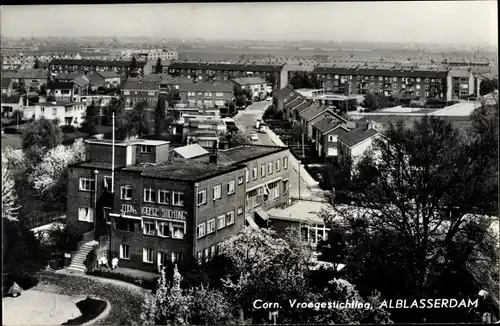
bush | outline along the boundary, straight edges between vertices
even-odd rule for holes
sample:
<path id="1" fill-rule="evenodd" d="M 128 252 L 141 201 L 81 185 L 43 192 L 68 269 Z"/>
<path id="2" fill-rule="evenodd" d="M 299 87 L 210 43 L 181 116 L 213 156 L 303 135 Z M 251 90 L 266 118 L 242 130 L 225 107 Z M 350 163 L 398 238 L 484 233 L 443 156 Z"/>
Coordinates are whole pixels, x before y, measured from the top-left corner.
<path id="1" fill-rule="evenodd" d="M 96 266 L 97 266 L 97 256 L 96 249 L 94 248 L 88 253 L 86 258 L 84 262 L 84 266 L 86 267 L 87 271 L 94 271 Z"/>
<path id="2" fill-rule="evenodd" d="M 63 145 L 69 146 L 70 145 L 74 144 L 75 140 L 74 138 L 64 138 L 61 143 Z"/>
<path id="3" fill-rule="evenodd" d="M 88 276 L 89 275 L 106 278 L 118 280 L 137 285 L 149 290 L 155 291 L 157 284 L 157 279 L 151 280 L 145 279 L 124 274 L 114 272 L 101 269 L 98 269 L 93 271 L 87 271 Z"/>
<path id="4" fill-rule="evenodd" d="M 61 129 L 63 133 L 72 133 L 76 131 L 75 127 L 71 125 L 65 125 L 61 126 Z"/>

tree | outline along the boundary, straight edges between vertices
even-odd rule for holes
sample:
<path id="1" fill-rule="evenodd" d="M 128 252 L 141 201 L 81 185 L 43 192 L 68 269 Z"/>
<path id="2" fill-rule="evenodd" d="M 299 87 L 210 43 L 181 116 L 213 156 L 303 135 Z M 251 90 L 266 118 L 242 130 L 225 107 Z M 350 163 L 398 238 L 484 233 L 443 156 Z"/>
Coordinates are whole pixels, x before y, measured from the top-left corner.
<path id="1" fill-rule="evenodd" d="M 22 146 L 24 150 L 25 150 L 31 147 L 36 147 L 49 149 L 53 148 L 57 146 L 61 143 L 62 139 L 62 133 L 57 120 L 53 121 L 48 120 L 43 117 L 29 124 L 23 132 L 22 137 Z"/>
<path id="2" fill-rule="evenodd" d="M 180 95 L 178 90 L 173 88 L 174 89 L 170 89 L 167 95 L 167 100 L 169 109 L 170 108 L 174 108 L 177 103 L 181 100 Z"/>
<path id="3" fill-rule="evenodd" d="M 3 274 L 9 277 L 11 281 L 17 282 L 21 279 L 32 276 L 47 265 L 48 258 L 48 254 L 42 246 L 40 241 L 31 230 L 30 230 L 22 223 L 15 221 L 4 219 L 2 223 L 3 263 Z"/>
<path id="4" fill-rule="evenodd" d="M 165 130 L 166 109 L 166 101 L 165 97 L 161 94 L 160 94 L 157 102 L 157 106 L 156 106 L 154 115 L 155 131 L 155 136 L 159 139 L 163 134 Z"/>
<path id="5" fill-rule="evenodd" d="M 137 62 L 135 56 L 133 56 L 130 63 L 129 70 L 129 76 L 135 76 L 136 74 Z"/>
<path id="6" fill-rule="evenodd" d="M 34 63 L 34 69 L 39 69 L 39 62 L 37 58 L 35 58 Z"/>
<path id="7" fill-rule="evenodd" d="M 478 95 L 484 96 L 484 95 L 492 93 L 494 90 L 498 90 L 498 80 L 495 78 L 491 79 L 483 79 L 480 83 L 480 94 Z"/>
<path id="8" fill-rule="evenodd" d="M 151 116 L 150 111 L 147 110 L 148 103 L 144 101 L 136 104 L 136 105 L 132 110 L 127 112 L 123 115 L 118 117 L 116 121 L 119 123 L 117 123 L 118 133 L 122 136 L 126 135 L 129 136 L 146 136 L 152 134 L 153 129 L 152 126 L 152 120 Z"/>
<path id="9" fill-rule="evenodd" d="M 56 210 L 64 211 L 66 204 L 66 187 L 68 179 L 68 165 L 83 161 L 85 158 L 85 148 L 79 147 L 70 149 L 61 145 L 50 150 L 45 154 L 41 162 L 35 167 L 33 172 L 29 175 L 28 179 L 33 188 L 40 192 L 47 203 L 51 203 Z"/>
<path id="10" fill-rule="evenodd" d="M 249 144 L 252 142 L 249 134 L 245 132 L 239 131 L 232 131 L 234 132 L 230 132 L 226 133 L 226 138 L 227 138 L 230 145 L 244 145 Z"/>
<path id="11" fill-rule="evenodd" d="M 161 58 L 158 58 L 155 66 L 155 73 L 157 74 L 161 74 L 163 72 L 163 68 Z"/>
<path id="12" fill-rule="evenodd" d="M 88 106 L 86 107 L 86 111 L 85 120 L 82 124 L 82 130 L 87 133 L 91 134 L 95 134 L 97 129 L 96 130 L 97 120 L 99 113 L 98 108 L 96 107 L 94 102 L 93 102 Z"/>
<path id="13" fill-rule="evenodd" d="M 347 262 L 354 282 L 363 294 L 378 289 L 385 297 L 412 298 L 417 296 L 422 298 L 442 296 L 446 288 L 447 297 L 465 297 L 473 291 L 469 275 L 464 270 L 456 267 L 474 263 L 477 258 L 473 253 L 481 252 L 485 257 L 492 252 L 484 249 L 492 246 L 484 241 L 470 239 L 485 239 L 491 219 L 482 215 L 496 215 L 498 192 L 496 167 L 498 140 L 490 135 L 482 137 L 469 137 L 453 127 L 451 123 L 438 118 L 426 116 L 407 129 L 401 121 L 395 125 L 390 125 L 385 137 L 376 141 L 373 149 L 353 168 L 353 177 L 348 194 L 353 206 L 347 206 L 332 202 L 332 209 L 335 214 L 323 217 L 329 222 L 333 221 L 332 215 L 340 218 L 343 232 L 349 235 Z M 432 316 L 423 310 L 404 314 L 394 311 L 400 321 L 417 321 L 425 317 L 437 320 L 441 318 L 461 318 L 461 314 L 454 313 L 444 316 Z M 451 283 L 450 273 L 455 275 L 454 282 L 459 278 L 465 286 L 458 288 Z M 491 262 L 497 261 L 495 257 L 487 257 Z M 439 279 L 441 283 L 440 288 L 435 287 Z"/>
<path id="14" fill-rule="evenodd" d="M 241 107 L 245 106 L 246 102 L 246 96 L 244 95 L 240 95 L 235 97 L 236 98 L 235 103 L 237 107 Z"/>
<path id="15" fill-rule="evenodd" d="M 17 200 L 17 197 L 15 189 L 15 183 L 11 173 L 8 169 L 6 164 L 2 164 L 2 219 L 17 220 L 17 212 L 19 208 L 16 204 Z"/>
<path id="16" fill-rule="evenodd" d="M 372 92 L 368 92 L 364 97 L 364 99 L 362 103 L 361 102 L 361 106 L 367 109 L 369 110 L 367 111 L 372 111 L 376 110 L 380 108 L 380 97 L 379 95 Z"/>

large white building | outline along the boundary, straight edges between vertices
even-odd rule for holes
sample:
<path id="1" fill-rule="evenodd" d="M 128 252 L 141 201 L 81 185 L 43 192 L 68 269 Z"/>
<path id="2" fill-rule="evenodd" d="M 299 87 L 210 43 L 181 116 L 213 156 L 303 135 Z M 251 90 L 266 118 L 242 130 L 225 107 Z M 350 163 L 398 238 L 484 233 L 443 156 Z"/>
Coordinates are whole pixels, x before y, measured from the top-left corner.
<path id="1" fill-rule="evenodd" d="M 57 119 L 60 121 L 60 125 L 71 125 L 75 127 L 80 127 L 82 122 L 84 121 L 84 117 L 86 112 L 86 106 L 84 103 L 74 102 L 48 102 L 44 103 L 39 103 L 34 106 L 34 112 L 30 112 L 26 111 L 24 115 L 28 118 L 32 117 L 34 115 L 34 119 L 39 119 L 42 117 L 49 120 L 53 120 Z"/>
<path id="2" fill-rule="evenodd" d="M 129 49 L 122 51 L 123 59 L 129 59 L 135 56 L 146 54 L 147 56 L 147 60 L 156 60 L 159 58 L 162 60 L 178 60 L 178 53 L 177 51 L 159 48 L 160 49 Z"/>

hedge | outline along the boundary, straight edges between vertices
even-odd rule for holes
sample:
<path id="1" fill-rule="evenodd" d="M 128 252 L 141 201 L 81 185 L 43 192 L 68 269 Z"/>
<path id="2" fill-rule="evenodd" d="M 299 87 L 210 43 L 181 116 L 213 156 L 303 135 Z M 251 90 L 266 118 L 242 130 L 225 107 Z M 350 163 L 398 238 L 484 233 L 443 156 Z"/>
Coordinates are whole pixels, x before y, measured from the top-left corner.
<path id="1" fill-rule="evenodd" d="M 155 291 L 157 284 L 157 279 L 153 280 L 143 279 L 145 278 L 136 277 L 120 273 L 105 270 L 101 269 L 98 269 L 93 271 L 87 271 L 86 274 L 94 276 L 112 279 L 123 281 L 129 283 L 136 284 L 134 285 L 140 286 L 148 290 Z"/>

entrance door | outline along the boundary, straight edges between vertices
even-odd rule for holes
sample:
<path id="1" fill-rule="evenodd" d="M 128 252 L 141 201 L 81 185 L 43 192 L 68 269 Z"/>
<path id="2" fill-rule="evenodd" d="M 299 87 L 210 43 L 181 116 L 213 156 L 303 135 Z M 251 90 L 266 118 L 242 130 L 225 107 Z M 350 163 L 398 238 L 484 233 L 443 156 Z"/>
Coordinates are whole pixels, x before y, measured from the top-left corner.
<path id="1" fill-rule="evenodd" d="M 166 252 L 162 252 L 158 251 L 157 256 L 157 266 L 159 274 L 161 272 L 161 268 L 165 266 L 165 265 L 168 260 L 168 255 Z"/>

